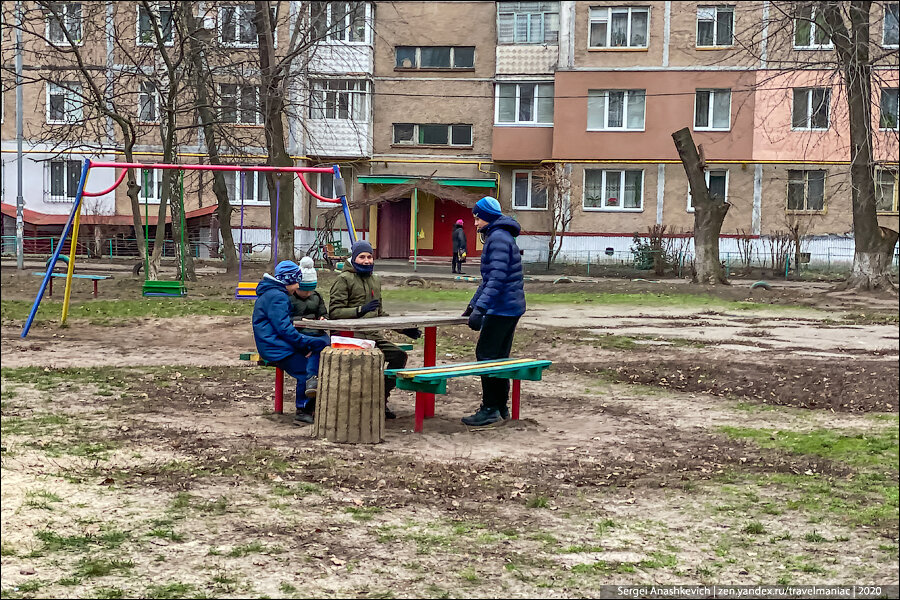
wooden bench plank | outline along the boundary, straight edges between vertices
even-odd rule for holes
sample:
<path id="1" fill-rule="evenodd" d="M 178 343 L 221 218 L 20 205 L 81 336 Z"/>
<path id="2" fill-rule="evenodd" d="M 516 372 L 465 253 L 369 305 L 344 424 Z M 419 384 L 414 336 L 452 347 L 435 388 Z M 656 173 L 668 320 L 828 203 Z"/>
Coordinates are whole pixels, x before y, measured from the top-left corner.
<path id="1" fill-rule="evenodd" d="M 82 279 L 95 280 L 97 281 L 112 278 L 112 276 L 108 275 L 98 275 L 76 274 L 71 275 L 73 278 Z M 68 277 L 66 273 L 52 273 L 51 276 L 57 278 L 64 278 Z M 46 272 L 33 272 L 33 275 L 42 276 L 46 276 Z"/>

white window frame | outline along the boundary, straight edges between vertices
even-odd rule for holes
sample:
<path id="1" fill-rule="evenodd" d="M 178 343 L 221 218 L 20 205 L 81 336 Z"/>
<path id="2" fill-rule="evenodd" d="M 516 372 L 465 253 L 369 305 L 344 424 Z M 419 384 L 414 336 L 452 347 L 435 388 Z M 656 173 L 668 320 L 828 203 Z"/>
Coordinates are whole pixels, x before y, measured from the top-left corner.
<path id="1" fill-rule="evenodd" d="M 627 90 L 621 89 L 609 89 L 605 90 L 588 90 L 588 123 L 590 123 L 591 98 L 598 98 L 603 97 L 604 107 L 603 124 L 600 128 L 587 126 L 587 131 L 617 131 L 640 132 L 645 131 L 646 119 L 646 90 L 634 89 Z M 610 115 L 610 109 L 609 94 L 612 92 L 620 92 L 624 93 L 623 99 L 622 126 L 617 127 L 609 125 Z M 641 125 L 639 128 L 628 126 L 629 116 L 629 108 L 634 101 L 633 98 L 637 96 L 643 96 L 643 107 Z"/>
<path id="2" fill-rule="evenodd" d="M 792 20 L 793 29 L 792 34 L 792 45 L 795 50 L 829 50 L 833 49 L 833 43 L 830 38 L 826 43 L 815 43 L 818 26 L 816 22 L 818 16 L 815 5 L 810 5 L 810 14 L 809 18 L 795 16 Z M 797 45 L 797 24 L 799 20 L 808 21 L 810 26 L 809 37 L 809 45 Z"/>
<path id="3" fill-rule="evenodd" d="M 325 13 L 326 33 L 323 39 L 317 40 L 316 43 L 325 44 L 358 45 L 364 45 L 369 44 L 372 37 L 370 25 L 372 17 L 371 11 L 372 9 L 370 2 L 360 2 L 364 7 L 364 13 L 363 17 L 364 23 L 362 40 L 349 40 L 352 23 L 349 10 L 344 17 L 344 27 L 338 31 L 344 36 L 340 37 L 335 37 L 331 27 L 332 21 L 332 12 L 334 1 L 325 2 Z M 310 19 L 312 19 L 312 3 L 310 3 Z M 313 31 L 311 22 L 310 31 Z"/>
<path id="4" fill-rule="evenodd" d="M 83 120 L 84 116 L 84 109 L 83 102 L 79 95 L 74 90 L 68 88 L 76 88 L 80 89 L 80 84 L 73 82 L 63 82 L 62 85 L 51 82 L 47 82 L 46 87 L 46 124 L 69 124 L 76 123 Z M 51 119 L 51 95 L 59 95 L 52 93 L 54 87 L 63 91 L 64 101 L 64 117 L 60 120 Z M 78 115 L 68 116 L 73 113 Z"/>
<path id="5" fill-rule="evenodd" d="M 47 183 L 45 201 L 49 203 L 74 203 L 77 195 L 77 188 L 80 181 L 80 174 L 82 167 L 82 162 L 77 160 L 73 160 L 66 158 L 57 158 L 46 163 Z M 63 163 L 63 178 L 62 185 L 65 193 L 61 196 L 57 195 L 53 195 L 53 164 Z M 75 189 L 70 189 L 69 183 L 73 181 L 69 176 L 71 169 L 78 173 L 78 177 L 74 178 L 74 183 L 73 185 Z"/>
<path id="6" fill-rule="evenodd" d="M 651 11 L 649 6 L 609 6 L 605 7 L 589 7 L 588 32 L 588 48 L 593 50 L 648 49 L 650 38 L 650 26 Z M 627 13 L 626 44 L 622 45 L 612 45 L 611 32 L 612 15 Z M 647 17 L 647 28 L 645 34 L 645 41 L 643 45 L 631 45 L 633 16 L 637 12 L 645 12 Z M 605 22 L 607 24 L 605 45 L 599 46 L 591 46 L 592 37 L 591 32 L 593 24 Z M 601 16 L 601 11 L 605 11 L 605 17 Z"/>
<path id="7" fill-rule="evenodd" d="M 799 88 L 792 88 L 791 101 L 791 129 L 795 131 L 826 131 L 830 129 L 831 106 L 831 88 L 827 87 L 803 87 Z M 825 101 L 827 122 L 825 127 L 812 127 L 813 109 L 813 90 L 822 89 L 826 90 L 826 103 Z M 795 126 L 793 122 L 794 108 L 798 91 L 806 91 L 806 115 L 805 119 L 806 127 Z"/>
<path id="8" fill-rule="evenodd" d="M 732 94 L 730 89 L 697 89 L 695 92 L 694 115 L 694 122 L 693 131 L 730 131 L 731 127 Z M 728 96 L 728 124 L 724 127 L 716 127 L 712 125 L 714 118 L 715 96 L 726 92 Z M 698 97 L 702 93 L 710 93 L 708 105 L 706 126 L 698 126 L 696 121 Z"/>
<path id="9" fill-rule="evenodd" d="M 411 71 L 412 70 L 439 71 L 460 70 L 465 71 L 474 70 L 475 52 L 475 46 L 403 46 L 399 45 L 394 47 L 395 63 L 395 70 Z M 450 67 L 444 67 L 422 66 L 421 55 L 422 48 L 430 48 L 432 47 L 445 47 L 450 49 Z M 397 48 L 415 48 L 415 62 L 411 67 L 397 66 Z M 461 48 L 472 48 L 473 52 L 473 61 L 472 66 L 455 66 L 456 54 L 456 50 Z"/>
<path id="10" fill-rule="evenodd" d="M 158 124 L 160 121 L 160 103 L 161 97 L 159 91 L 153 82 L 149 81 L 139 81 L 137 117 L 137 122 L 141 124 Z M 153 103 L 153 119 L 144 119 L 142 110 L 143 98 L 151 96 Z M 148 85 L 152 86 L 152 90 L 147 91 L 144 87 Z"/>
<path id="11" fill-rule="evenodd" d="M 879 131 L 898 131 L 900 128 L 900 88 L 891 88 L 885 87 L 881 89 L 881 96 L 879 104 Z M 885 101 L 885 92 L 892 92 L 897 96 L 896 103 L 898 110 L 892 116 L 894 120 L 894 127 L 884 127 L 883 124 Z"/>
<path id="12" fill-rule="evenodd" d="M 473 124 L 465 123 L 453 123 L 449 124 L 437 123 L 392 123 L 391 140 L 392 145 L 397 146 L 441 147 L 472 148 L 474 141 Z M 447 127 L 447 138 L 448 142 L 445 144 L 436 144 L 421 142 L 418 141 L 420 137 L 420 129 L 422 126 L 443 127 Z M 458 126 L 469 127 L 469 144 L 453 144 L 453 128 Z M 410 141 L 396 141 L 395 130 L 397 125 L 413 125 L 413 139 Z"/>
<path id="13" fill-rule="evenodd" d="M 169 14 L 169 21 L 170 23 L 168 35 L 169 39 L 165 40 L 165 31 L 160 32 L 164 40 L 164 46 L 173 46 L 175 26 L 173 19 L 174 5 L 161 6 L 162 2 L 157 2 L 150 4 L 155 12 L 156 18 L 160 25 L 165 29 L 163 20 L 160 13 L 166 10 Z M 145 9 L 143 5 L 139 4 L 136 8 L 136 45 L 143 47 L 152 47 L 157 45 L 155 34 L 151 29 L 147 31 L 151 38 L 147 41 L 142 41 L 141 20 L 141 14 Z"/>
<path id="14" fill-rule="evenodd" d="M 785 205 L 785 212 L 789 214 L 798 214 L 802 213 L 811 214 L 821 214 L 826 212 L 827 208 L 826 195 L 828 180 L 828 171 L 823 169 L 788 169 Z M 818 209 L 814 208 L 808 208 L 809 204 L 809 194 L 810 190 L 809 175 L 812 172 L 821 172 L 825 175 L 823 176 L 822 197 L 822 208 Z M 792 171 L 802 173 L 802 182 L 804 195 L 803 208 L 790 208 L 788 205 L 790 194 L 790 187 L 792 182 L 797 183 L 798 179 L 792 179 L 791 174 Z"/>
<path id="15" fill-rule="evenodd" d="M 512 180 L 510 201 L 512 210 L 517 211 L 545 211 L 549 210 L 549 200 L 546 189 L 544 190 L 545 200 L 545 207 L 537 207 L 533 206 L 533 195 L 535 191 L 535 187 L 538 181 L 533 170 L 512 170 Z M 525 206 L 516 204 L 516 176 L 523 173 L 527 173 L 528 188 L 526 202 Z"/>
<path id="16" fill-rule="evenodd" d="M 138 199 L 141 205 L 146 204 L 151 205 L 161 203 L 162 187 L 162 183 L 163 169 L 145 169 L 141 168 L 137 174 L 139 178 L 137 182 L 140 187 Z M 145 190 L 143 189 L 145 178 L 144 171 L 150 171 L 150 185 L 153 189 L 149 195 L 145 196 Z"/>
<path id="17" fill-rule="evenodd" d="M 237 16 L 250 11 L 249 25 L 255 29 L 252 16 L 255 11 L 255 5 L 251 3 L 239 3 L 227 4 L 218 6 L 217 15 L 217 28 L 218 40 L 223 46 L 235 48 L 255 48 L 259 47 L 258 32 L 253 36 L 253 42 L 240 42 L 241 22 Z M 223 37 L 225 21 L 223 12 L 228 9 L 234 9 L 236 17 L 234 22 L 235 32 L 235 41 L 226 41 Z M 277 47 L 277 34 L 273 36 Z"/>
<path id="18" fill-rule="evenodd" d="M 554 90 L 555 92 L 554 82 L 550 81 L 528 81 L 530 82 L 498 81 L 495 86 L 495 105 L 494 126 L 528 126 L 553 127 L 553 116 L 549 122 L 538 121 L 538 105 L 539 99 L 546 96 L 539 95 L 538 91 L 543 87 L 549 88 L 551 100 L 554 100 L 551 104 L 555 110 Z M 500 121 L 500 89 L 502 85 L 516 85 L 515 121 Z M 530 121 L 523 121 L 519 120 L 521 96 L 521 85 L 535 85 L 535 93 L 533 97 L 533 110 L 534 120 Z"/>
<path id="19" fill-rule="evenodd" d="M 69 31 L 70 23 L 75 20 L 68 14 L 75 11 L 76 6 L 79 10 L 78 22 L 79 31 L 79 35 L 75 42 L 75 46 L 82 46 L 84 41 L 84 3 L 78 2 L 55 2 L 58 9 L 63 13 L 64 29 Z M 48 13 L 45 19 L 45 38 L 49 41 L 49 45 L 58 46 L 69 46 L 70 44 L 65 35 L 58 41 L 52 40 L 51 33 L 50 21 L 54 18 L 52 13 Z"/>
<path id="20" fill-rule="evenodd" d="M 715 6 L 701 5 L 697 7 L 697 21 L 695 47 L 700 48 L 728 48 L 734 46 L 734 26 L 735 22 L 734 18 L 735 6 Z M 721 44 L 718 42 L 719 26 L 719 13 L 731 13 L 731 41 L 727 44 Z M 712 44 L 700 44 L 700 23 L 709 21 L 708 17 L 701 19 L 701 11 L 712 12 L 713 34 L 712 38 L 713 40 Z"/>
<path id="21" fill-rule="evenodd" d="M 369 97 L 370 91 L 369 81 L 365 79 L 320 78 L 309 80 L 309 119 L 319 121 L 337 120 L 358 123 L 368 123 L 370 119 Z M 346 96 L 347 118 L 339 117 L 340 96 Z M 327 96 L 330 92 L 334 94 L 333 116 L 328 116 Z M 331 86 L 339 82 L 349 88 L 352 83 L 353 89 L 331 89 Z M 356 119 L 354 115 L 363 115 L 363 119 Z M 321 99 L 316 99 L 316 94 L 321 95 Z"/>
<path id="22" fill-rule="evenodd" d="M 525 4 L 537 4 L 537 10 L 532 11 L 520 9 L 520 2 L 497 2 L 497 45 L 557 45 L 559 40 L 559 2 L 525 2 Z M 505 17 L 512 17 L 513 24 L 512 29 L 512 39 L 507 41 L 500 40 L 500 20 Z M 532 29 L 532 20 L 540 18 L 541 24 L 541 40 L 529 40 Z M 522 40 L 517 38 L 520 20 L 525 20 L 526 39 Z M 540 4 L 555 4 L 555 10 L 540 10 Z M 555 31 L 552 27 L 554 19 L 556 23 L 555 36 L 551 34 Z"/>
<path id="23" fill-rule="evenodd" d="M 219 97 L 220 101 L 219 118 L 223 123 L 227 123 L 238 126 L 261 126 L 263 122 L 261 111 L 260 98 L 260 87 L 255 85 L 249 85 L 230 83 L 219 83 Z M 254 122 L 242 121 L 242 113 L 246 111 L 241 107 L 241 100 L 243 97 L 243 89 L 248 87 L 254 88 L 255 94 L 255 110 L 251 111 L 254 116 Z M 225 97 L 223 89 L 224 85 L 233 85 L 236 87 L 235 102 L 235 121 L 226 121 L 224 117 L 225 109 L 222 99 Z"/>
<path id="24" fill-rule="evenodd" d="M 728 169 L 712 169 L 710 170 L 706 170 L 704 174 L 707 187 L 708 190 L 709 188 L 711 173 L 724 173 L 725 177 L 725 196 L 722 201 L 727 203 L 729 194 L 729 189 L 730 173 Z M 686 211 L 690 213 L 695 212 L 695 208 L 692 203 L 692 194 L 690 186 L 688 184 L 687 205 Z"/>
<path id="25" fill-rule="evenodd" d="M 224 174 L 229 193 L 230 202 L 233 207 L 241 207 L 240 182 L 240 176 L 242 172 L 245 174 L 246 195 L 243 201 L 243 206 L 269 206 L 270 202 L 267 185 L 266 173 L 257 171 L 227 171 L 222 174 Z M 263 200 L 259 199 L 261 189 L 265 190 L 266 198 Z M 282 195 L 281 201 L 285 202 L 285 197 Z"/>
<path id="26" fill-rule="evenodd" d="M 900 212 L 900 171 L 896 168 L 884 168 L 878 167 L 875 172 L 876 206 L 876 210 L 878 214 L 894 214 Z M 880 187 L 881 175 L 884 173 L 891 173 L 893 177 L 893 188 L 891 209 L 885 210 L 879 210 L 877 207 L 877 201 L 878 191 Z"/>
<path id="27" fill-rule="evenodd" d="M 584 169 L 583 173 L 582 190 L 582 210 L 586 212 L 623 212 L 636 213 L 643 212 L 644 208 L 643 203 L 645 187 L 645 169 Z M 607 179 L 610 173 L 619 173 L 620 194 L 625 192 L 625 180 L 627 172 L 640 172 L 641 176 L 641 183 L 640 206 L 624 208 L 621 199 L 618 206 L 611 206 L 607 204 L 607 198 L 605 198 L 605 191 L 607 188 Z M 586 195 L 586 185 L 587 173 L 590 171 L 599 171 L 602 173 L 601 178 L 601 189 L 604 196 L 601 206 L 593 207 L 589 207 L 585 205 Z"/>
<path id="28" fill-rule="evenodd" d="M 323 193 L 322 182 L 321 178 L 323 174 L 319 173 L 315 173 L 307 180 L 311 188 L 321 196 L 329 197 L 333 197 L 333 173 L 330 177 L 332 178 L 332 190 L 327 194 Z M 348 202 L 352 202 L 352 192 L 353 186 L 351 185 L 352 173 L 352 168 L 342 167 L 341 172 L 342 179 L 346 182 L 347 198 Z M 338 205 L 334 203 L 323 202 L 317 198 L 315 198 L 317 208 L 326 209 L 331 209 Z"/>
<path id="29" fill-rule="evenodd" d="M 900 2 L 885 2 L 884 4 L 885 10 L 884 11 L 882 33 L 882 47 L 887 48 L 900 48 L 900 32 L 898 32 L 898 43 L 890 44 L 887 41 L 887 23 L 888 7 L 894 7 L 898 10 L 895 14 L 895 18 L 897 21 L 898 30 L 900 30 Z"/>

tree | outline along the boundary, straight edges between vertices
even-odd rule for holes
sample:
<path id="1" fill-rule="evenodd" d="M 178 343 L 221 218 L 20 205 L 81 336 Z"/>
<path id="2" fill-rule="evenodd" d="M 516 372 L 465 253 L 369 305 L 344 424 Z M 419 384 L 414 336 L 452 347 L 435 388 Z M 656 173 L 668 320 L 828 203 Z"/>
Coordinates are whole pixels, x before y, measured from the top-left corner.
<path id="1" fill-rule="evenodd" d="M 571 192 L 571 165 L 554 164 L 542 167 L 536 172 L 537 183 L 536 187 L 545 194 L 547 203 L 548 230 L 549 234 L 548 243 L 547 269 L 549 270 L 561 251 L 564 239 L 562 234 L 569 229 L 573 216 Z"/>

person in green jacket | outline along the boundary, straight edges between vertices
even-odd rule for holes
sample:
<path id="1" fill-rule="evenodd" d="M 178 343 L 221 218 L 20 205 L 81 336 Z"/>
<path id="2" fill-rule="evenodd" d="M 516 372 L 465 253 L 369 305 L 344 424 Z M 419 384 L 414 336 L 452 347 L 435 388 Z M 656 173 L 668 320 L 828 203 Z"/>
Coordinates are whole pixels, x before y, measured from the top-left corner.
<path id="1" fill-rule="evenodd" d="M 331 286 L 328 311 L 331 319 L 373 318 L 386 315 L 381 300 L 381 286 L 380 277 L 374 273 L 374 256 L 371 244 L 364 240 L 359 240 L 351 246 L 351 259 L 345 262 L 342 271 Z M 379 330 L 355 332 L 356 337 L 373 340 L 385 356 L 386 369 L 398 369 L 406 367 L 408 355 L 394 344 L 386 340 Z M 394 379 L 385 377 L 385 418 L 392 419 L 397 417 L 387 405 L 387 397 L 396 385 Z M 399 331 L 413 340 L 421 336 L 421 331 L 415 327 Z"/>

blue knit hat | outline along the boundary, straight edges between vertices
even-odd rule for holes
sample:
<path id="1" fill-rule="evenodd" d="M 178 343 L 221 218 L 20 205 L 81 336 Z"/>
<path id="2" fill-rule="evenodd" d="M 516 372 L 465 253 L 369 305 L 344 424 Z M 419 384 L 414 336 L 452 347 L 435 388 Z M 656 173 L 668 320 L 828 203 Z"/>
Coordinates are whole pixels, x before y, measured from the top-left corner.
<path id="1" fill-rule="evenodd" d="M 373 253 L 373 249 L 371 245 L 368 241 L 364 240 L 358 240 L 352 244 L 351 249 L 351 260 L 355 265 L 357 257 L 360 253 L 365 252 L 372 254 Z"/>
<path id="2" fill-rule="evenodd" d="M 489 196 L 485 196 L 477 202 L 473 210 L 473 215 L 489 223 L 494 221 L 502 215 L 501 207 L 497 199 Z"/>
<path id="3" fill-rule="evenodd" d="M 292 261 L 286 260 L 279 262 L 275 269 L 274 278 L 286 285 L 297 283 L 300 281 L 300 267 Z"/>

